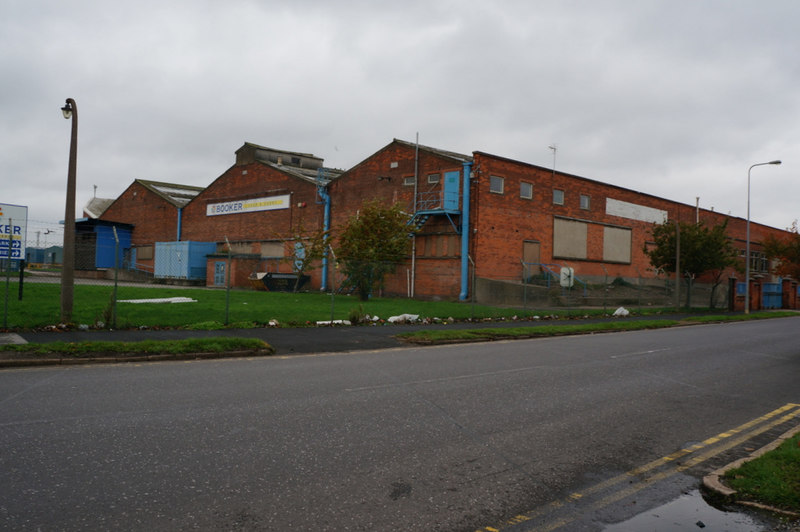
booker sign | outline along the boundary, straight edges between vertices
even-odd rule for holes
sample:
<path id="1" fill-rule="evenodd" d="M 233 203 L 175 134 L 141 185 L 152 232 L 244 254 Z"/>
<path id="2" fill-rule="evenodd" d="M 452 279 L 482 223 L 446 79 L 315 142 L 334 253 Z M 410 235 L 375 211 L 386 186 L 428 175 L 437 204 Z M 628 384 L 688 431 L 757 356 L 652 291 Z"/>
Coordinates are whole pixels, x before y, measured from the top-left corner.
<path id="1" fill-rule="evenodd" d="M 275 196 L 232 201 L 207 205 L 207 216 L 248 213 L 253 212 L 282 209 L 288 209 L 290 202 L 290 195 L 282 195 L 280 196 Z"/>
<path id="2" fill-rule="evenodd" d="M 24 259 L 25 253 L 27 222 L 27 207 L 0 203 L 0 258 L 18 260 Z"/>

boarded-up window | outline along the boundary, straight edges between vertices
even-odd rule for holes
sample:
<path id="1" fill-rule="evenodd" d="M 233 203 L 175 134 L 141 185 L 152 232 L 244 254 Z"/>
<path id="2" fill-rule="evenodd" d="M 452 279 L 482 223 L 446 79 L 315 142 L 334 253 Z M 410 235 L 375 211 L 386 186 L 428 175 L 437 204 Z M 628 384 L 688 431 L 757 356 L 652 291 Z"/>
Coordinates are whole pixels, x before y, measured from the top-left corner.
<path id="1" fill-rule="evenodd" d="M 136 252 L 137 260 L 153 260 L 153 245 L 147 246 L 141 246 L 136 248 Z"/>
<path id="2" fill-rule="evenodd" d="M 261 256 L 273 258 L 278 257 L 284 257 L 285 253 L 284 244 L 283 242 L 261 242 Z"/>
<path id="3" fill-rule="evenodd" d="M 432 257 L 451 257 L 458 256 L 460 248 L 460 241 L 457 235 L 448 235 L 429 235 L 417 237 L 417 256 Z"/>
<path id="4" fill-rule="evenodd" d="M 458 256 L 460 251 L 459 246 L 460 248 L 460 240 L 456 235 L 451 235 L 448 239 L 448 247 L 447 256 Z"/>
<path id="5" fill-rule="evenodd" d="M 631 242 L 632 236 L 631 229 L 611 227 L 606 226 L 604 229 L 603 254 L 603 261 L 610 262 L 631 263 Z"/>
<path id="6" fill-rule="evenodd" d="M 553 253 L 554 257 L 564 258 L 583 259 L 587 259 L 587 224 L 584 222 L 554 218 Z"/>

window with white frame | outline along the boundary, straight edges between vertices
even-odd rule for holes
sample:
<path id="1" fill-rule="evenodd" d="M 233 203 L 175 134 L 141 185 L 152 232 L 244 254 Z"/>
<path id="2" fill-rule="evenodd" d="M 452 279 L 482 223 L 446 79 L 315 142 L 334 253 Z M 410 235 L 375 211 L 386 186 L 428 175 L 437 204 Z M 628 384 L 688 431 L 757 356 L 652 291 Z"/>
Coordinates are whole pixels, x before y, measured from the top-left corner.
<path id="1" fill-rule="evenodd" d="M 414 186 L 415 184 L 415 177 L 413 176 L 408 176 L 404 178 L 404 186 Z"/>
<path id="2" fill-rule="evenodd" d="M 580 197 L 580 208 L 584 210 L 589 210 L 590 208 L 590 196 L 585 194 L 581 194 Z"/>
<path id="3" fill-rule="evenodd" d="M 553 189 L 553 203 L 557 205 L 564 205 L 564 191 L 560 189 Z"/>
<path id="4" fill-rule="evenodd" d="M 533 195 L 533 184 L 531 183 L 522 181 L 520 184 L 520 197 L 524 199 L 532 199 Z"/>
<path id="5" fill-rule="evenodd" d="M 497 176 L 490 176 L 490 193 L 504 194 L 504 178 Z"/>
<path id="6" fill-rule="evenodd" d="M 440 181 L 440 174 L 436 173 L 438 174 L 428 174 L 427 179 L 429 184 L 438 184 Z"/>

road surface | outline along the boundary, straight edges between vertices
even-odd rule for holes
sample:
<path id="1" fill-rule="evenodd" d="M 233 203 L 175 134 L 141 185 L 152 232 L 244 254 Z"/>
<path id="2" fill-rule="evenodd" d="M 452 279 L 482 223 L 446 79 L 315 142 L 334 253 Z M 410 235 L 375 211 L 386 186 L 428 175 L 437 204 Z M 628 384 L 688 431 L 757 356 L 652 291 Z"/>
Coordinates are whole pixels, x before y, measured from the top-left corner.
<path id="1" fill-rule="evenodd" d="M 800 317 L 650 331 L 473 344 L 250 359 L 3 370 L 0 379 L 0 528 L 19 530 L 125 529 L 130 530 L 596 530 L 678 496 L 718 463 L 799 422 L 800 408 Z"/>

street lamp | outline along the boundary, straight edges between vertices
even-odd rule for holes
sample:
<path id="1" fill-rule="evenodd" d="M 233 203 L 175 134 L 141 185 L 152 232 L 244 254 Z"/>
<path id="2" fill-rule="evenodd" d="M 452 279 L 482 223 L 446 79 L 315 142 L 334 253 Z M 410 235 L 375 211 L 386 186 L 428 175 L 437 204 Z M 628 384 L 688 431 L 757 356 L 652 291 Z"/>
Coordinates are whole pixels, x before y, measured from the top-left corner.
<path id="1" fill-rule="evenodd" d="M 70 323 L 72 318 L 74 285 L 75 247 L 75 203 L 76 181 L 77 138 L 78 116 L 76 102 L 71 98 L 67 98 L 65 106 L 61 108 L 64 118 L 72 120 L 66 202 L 64 222 L 63 261 L 61 280 L 61 323 Z"/>
<path id="2" fill-rule="evenodd" d="M 750 263 L 751 259 L 750 254 L 750 179 L 751 171 L 755 166 L 770 165 L 781 165 L 780 159 L 767 162 L 759 163 L 751 165 L 748 170 L 747 193 L 747 212 L 746 235 L 746 255 L 745 259 L 746 263 L 745 294 L 745 314 L 749 314 L 750 310 Z"/>

